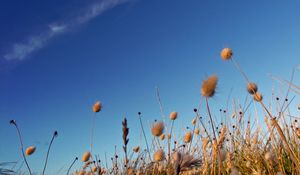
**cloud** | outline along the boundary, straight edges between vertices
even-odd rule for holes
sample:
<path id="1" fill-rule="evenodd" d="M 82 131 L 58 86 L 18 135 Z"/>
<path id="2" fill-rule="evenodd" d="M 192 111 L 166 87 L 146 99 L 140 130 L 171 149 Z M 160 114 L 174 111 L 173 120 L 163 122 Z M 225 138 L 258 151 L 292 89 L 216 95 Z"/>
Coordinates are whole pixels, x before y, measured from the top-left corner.
<path id="1" fill-rule="evenodd" d="M 18 42 L 13 44 L 10 50 L 3 55 L 3 57 L 6 61 L 10 61 L 14 60 L 19 61 L 23 60 L 29 57 L 33 53 L 39 50 L 45 46 L 52 39 L 57 36 L 65 33 L 81 25 L 86 23 L 92 19 L 100 15 L 104 12 L 120 4 L 127 2 L 129 0 L 98 0 L 97 2 L 91 5 L 82 12 L 73 18 L 69 19 L 64 19 L 65 22 L 57 22 L 62 21 L 61 19 L 56 22 L 49 24 L 48 28 L 38 34 L 30 35 L 25 42 Z"/>

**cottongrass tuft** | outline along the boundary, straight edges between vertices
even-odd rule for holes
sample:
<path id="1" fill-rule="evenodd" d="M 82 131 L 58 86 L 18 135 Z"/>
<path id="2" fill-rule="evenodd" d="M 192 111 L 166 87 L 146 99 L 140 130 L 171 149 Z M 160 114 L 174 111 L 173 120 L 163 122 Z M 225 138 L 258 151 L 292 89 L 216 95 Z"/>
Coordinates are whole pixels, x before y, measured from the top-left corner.
<path id="1" fill-rule="evenodd" d="M 212 97 L 215 93 L 216 88 L 218 80 L 218 77 L 215 75 L 213 75 L 207 78 L 207 79 L 203 81 L 201 89 L 201 95 L 205 97 Z"/>
<path id="2" fill-rule="evenodd" d="M 91 153 L 87 151 L 87 152 L 84 153 L 82 157 L 82 162 L 86 162 L 90 159 Z"/>
<path id="3" fill-rule="evenodd" d="M 247 85 L 247 91 L 252 95 L 256 93 L 258 89 L 257 85 L 255 83 L 251 82 L 250 81 Z"/>
<path id="4" fill-rule="evenodd" d="M 156 162 L 163 161 L 165 158 L 165 154 L 163 150 L 161 149 L 157 150 L 154 154 L 153 157 Z"/>
<path id="5" fill-rule="evenodd" d="M 231 58 L 233 55 L 233 53 L 231 49 L 229 48 L 225 48 L 221 51 L 220 55 L 223 60 L 227 60 L 231 59 Z"/>
<path id="6" fill-rule="evenodd" d="M 157 137 L 161 136 L 163 134 L 164 130 L 165 127 L 163 122 L 155 122 L 153 125 L 151 130 L 152 134 L 153 135 Z"/>
<path id="7" fill-rule="evenodd" d="M 93 106 L 93 112 L 95 112 L 96 113 L 101 111 L 102 107 L 102 103 L 99 101 L 97 101 Z"/>
<path id="8" fill-rule="evenodd" d="M 35 152 L 36 148 L 35 146 L 29 146 L 26 150 L 25 152 L 27 156 L 31 155 Z"/>
<path id="9" fill-rule="evenodd" d="M 170 119 L 172 120 L 176 120 L 177 118 L 178 113 L 176 112 L 171 112 L 170 115 Z"/>

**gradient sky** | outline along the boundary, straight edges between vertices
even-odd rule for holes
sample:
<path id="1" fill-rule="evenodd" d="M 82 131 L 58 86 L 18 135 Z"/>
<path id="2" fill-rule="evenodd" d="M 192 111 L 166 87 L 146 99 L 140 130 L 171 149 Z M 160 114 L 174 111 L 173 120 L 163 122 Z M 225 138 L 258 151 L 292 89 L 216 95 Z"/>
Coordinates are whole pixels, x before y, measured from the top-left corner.
<path id="1" fill-rule="evenodd" d="M 201 82 L 210 74 L 216 74 L 220 77 L 216 96 L 211 100 L 213 111 L 226 107 L 226 100 L 232 88 L 232 98 L 244 100 L 247 95 L 245 91 L 245 82 L 231 63 L 222 61 L 218 54 L 223 47 L 231 47 L 234 52 L 234 58 L 243 68 L 251 80 L 255 81 L 265 96 L 270 96 L 273 84 L 269 74 L 289 79 L 294 65 L 300 64 L 300 0 L 286 1 L 276 0 L 268 1 L 254 0 L 250 1 L 196 0 L 181 1 L 143 0 L 70 0 L 66 1 L 56 0 L 47 1 L 25 0 L 2 0 L 0 4 L 0 81 L 0 161 L 22 161 L 16 131 L 9 123 L 9 119 L 15 119 L 20 127 L 24 140 L 25 146 L 37 145 L 37 153 L 28 158 L 34 172 L 41 171 L 47 146 L 55 129 L 60 134 L 54 142 L 48 164 L 48 174 L 56 174 L 62 167 L 64 173 L 75 156 L 81 157 L 82 153 L 89 149 L 91 119 L 93 115 L 91 108 L 95 101 L 100 100 L 103 104 L 103 110 L 97 114 L 94 147 L 94 152 L 103 157 L 105 151 L 110 158 L 114 151 L 114 144 L 121 151 L 122 134 L 121 121 L 123 117 L 127 117 L 130 130 L 130 148 L 142 143 L 137 114 L 141 110 L 147 130 L 150 123 L 155 119 L 161 119 L 160 109 L 155 96 L 155 87 L 158 86 L 166 115 L 173 110 L 179 111 L 178 131 L 188 125 L 194 116 L 193 108 L 199 106 Z M 296 81 L 299 85 L 299 70 L 296 74 Z M 282 95 L 279 87 L 275 92 Z M 76 167 L 82 165 L 77 162 Z"/>

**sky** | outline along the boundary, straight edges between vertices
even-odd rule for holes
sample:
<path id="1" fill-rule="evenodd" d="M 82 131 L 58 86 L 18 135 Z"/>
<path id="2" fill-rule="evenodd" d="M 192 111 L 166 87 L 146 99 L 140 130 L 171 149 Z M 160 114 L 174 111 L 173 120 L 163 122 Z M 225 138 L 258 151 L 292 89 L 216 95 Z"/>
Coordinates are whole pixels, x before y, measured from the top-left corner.
<path id="1" fill-rule="evenodd" d="M 47 148 L 54 131 L 58 130 L 58 136 L 54 141 L 49 160 L 47 174 L 65 173 L 69 165 L 76 156 L 81 157 L 83 152 L 89 150 L 92 117 L 96 114 L 92 113 L 92 105 L 99 100 L 103 105 L 102 111 L 96 115 L 94 150 L 103 160 L 105 152 L 110 158 L 114 153 L 114 144 L 121 155 L 122 133 L 121 122 L 124 117 L 128 118 L 130 147 L 144 144 L 140 134 L 140 129 L 137 112 L 142 112 L 142 118 L 148 132 L 150 124 L 156 119 L 161 120 L 160 108 L 156 96 L 156 87 L 158 87 L 166 116 L 172 111 L 178 111 L 179 117 L 176 124 L 179 130 L 189 125 L 194 116 L 193 109 L 201 104 L 200 86 L 203 80 L 213 73 L 219 76 L 219 82 L 216 95 L 211 100 L 212 111 L 225 108 L 228 96 L 242 100 L 246 99 L 245 82 L 232 63 L 224 61 L 219 57 L 221 49 L 228 46 L 233 49 L 235 60 L 239 63 L 250 79 L 257 83 L 261 92 L 268 98 L 274 90 L 277 96 L 282 96 L 285 92 L 281 85 L 271 79 L 270 75 L 289 79 L 294 66 L 300 65 L 300 1 L 294 0 L 284 2 L 279 0 L 269 1 L 255 0 L 251 1 L 193 0 L 186 1 L 172 0 L 70 0 L 66 1 L 54 0 L 48 1 L 26 0 L 2 0 L 0 6 L 0 150 L 0 162 L 15 161 L 22 162 L 17 135 L 15 128 L 8 121 L 15 118 L 21 130 L 25 146 L 35 145 L 38 151 L 27 159 L 34 172 L 41 172 Z M 295 75 L 295 84 L 299 83 L 299 69 Z M 82 163 L 78 162 L 74 167 L 78 169 Z M 294 101 L 299 102 L 297 96 Z"/>

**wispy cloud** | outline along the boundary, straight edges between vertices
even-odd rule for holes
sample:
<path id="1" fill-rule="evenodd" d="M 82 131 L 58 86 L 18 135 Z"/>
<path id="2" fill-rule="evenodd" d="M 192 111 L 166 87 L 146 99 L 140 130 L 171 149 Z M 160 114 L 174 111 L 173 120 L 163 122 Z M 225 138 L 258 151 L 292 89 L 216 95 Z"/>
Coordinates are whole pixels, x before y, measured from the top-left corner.
<path id="1" fill-rule="evenodd" d="M 86 23 L 92 19 L 100 15 L 104 12 L 118 5 L 128 1 L 129 0 L 100 0 L 95 3 L 91 5 L 82 12 L 73 18 L 69 19 L 60 19 L 55 22 L 49 24 L 47 29 L 40 31 L 40 33 L 29 36 L 25 42 L 18 42 L 13 44 L 10 50 L 3 55 L 3 58 L 8 61 L 15 60 L 23 60 L 30 56 L 33 53 L 44 47 L 50 40 L 59 35 L 66 33 L 71 30 L 81 25 Z M 64 20 L 66 22 L 60 22 Z"/>

